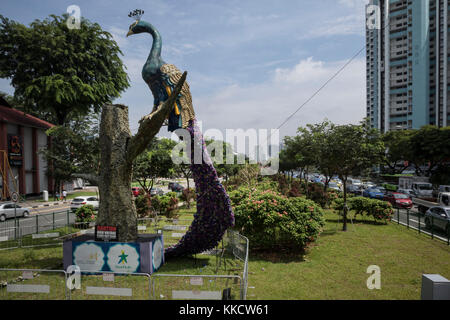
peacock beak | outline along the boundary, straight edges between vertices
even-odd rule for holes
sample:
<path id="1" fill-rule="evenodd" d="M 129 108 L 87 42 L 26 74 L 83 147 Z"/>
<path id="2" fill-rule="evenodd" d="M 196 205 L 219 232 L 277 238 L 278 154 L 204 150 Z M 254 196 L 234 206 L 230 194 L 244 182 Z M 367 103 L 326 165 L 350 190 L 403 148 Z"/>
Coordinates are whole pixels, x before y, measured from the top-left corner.
<path id="1" fill-rule="evenodd" d="M 129 30 L 129 31 L 126 36 L 127 37 L 133 34 L 134 34 L 132 30 Z"/>

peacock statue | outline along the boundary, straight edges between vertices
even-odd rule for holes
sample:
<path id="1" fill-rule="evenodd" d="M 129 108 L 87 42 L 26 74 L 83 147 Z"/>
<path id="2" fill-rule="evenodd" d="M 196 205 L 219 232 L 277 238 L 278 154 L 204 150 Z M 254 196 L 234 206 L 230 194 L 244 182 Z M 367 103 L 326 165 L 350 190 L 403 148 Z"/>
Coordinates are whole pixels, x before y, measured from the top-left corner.
<path id="1" fill-rule="evenodd" d="M 204 140 L 196 121 L 189 85 L 185 81 L 173 109 L 168 118 L 168 130 L 172 132 L 181 128 L 185 129 L 189 132 L 191 139 L 191 165 L 197 199 L 197 210 L 192 223 L 187 232 L 176 245 L 166 248 L 165 253 L 165 258 L 201 253 L 214 248 L 221 240 L 226 230 L 234 225 L 234 216 L 229 197 L 219 179 L 216 171 L 207 152 Z M 182 74 L 176 66 L 166 63 L 161 57 L 162 41 L 160 33 L 153 25 L 140 19 L 143 11 L 136 10 L 128 16 L 138 16 L 136 21 L 130 25 L 127 36 L 142 33 L 150 33 L 153 39 L 151 50 L 142 70 L 142 77 L 149 87 L 154 97 L 154 110 L 167 100 Z M 194 164 L 194 149 L 196 143 L 201 145 L 203 155 L 201 164 Z"/>

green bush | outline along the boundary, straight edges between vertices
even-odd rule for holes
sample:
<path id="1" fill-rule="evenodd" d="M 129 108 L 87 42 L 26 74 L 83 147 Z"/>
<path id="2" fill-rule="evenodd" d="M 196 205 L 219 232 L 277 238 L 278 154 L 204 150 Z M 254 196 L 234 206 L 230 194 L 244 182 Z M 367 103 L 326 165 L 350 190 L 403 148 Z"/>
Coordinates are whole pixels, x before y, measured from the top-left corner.
<path id="1" fill-rule="evenodd" d="M 391 220 L 393 215 L 393 210 L 392 205 L 388 202 L 380 200 L 367 198 L 363 197 L 355 197 L 349 198 L 347 200 L 348 209 L 354 211 L 354 219 L 359 215 L 364 215 L 373 217 L 375 221 L 382 221 L 386 222 Z M 332 206 L 335 211 L 340 214 L 342 213 L 344 206 L 344 200 L 341 198 L 334 199 L 333 206 Z"/>
<path id="2" fill-rule="evenodd" d="M 75 214 L 76 216 L 76 222 L 92 222 L 96 220 L 96 212 L 94 211 L 94 207 L 91 205 L 84 205 L 82 206 L 76 210 Z"/>
<path id="3" fill-rule="evenodd" d="M 151 216 L 153 212 L 152 213 L 151 199 L 149 195 L 144 192 L 145 193 L 139 193 L 139 194 L 135 199 L 135 204 L 137 213 L 139 218 L 143 218 L 146 217 Z"/>
<path id="4" fill-rule="evenodd" d="M 312 200 L 318 204 L 323 208 L 325 208 L 328 204 L 330 199 L 328 193 L 324 191 L 324 186 L 318 183 L 312 183 L 308 184 L 308 190 L 307 197 Z"/>
<path id="5" fill-rule="evenodd" d="M 181 196 L 180 194 L 180 199 L 186 203 L 187 208 L 190 208 L 190 203 L 191 201 L 196 199 L 196 194 L 194 189 L 190 188 L 185 188 L 187 189 L 183 189 Z"/>
<path id="6" fill-rule="evenodd" d="M 167 217 L 167 218 L 171 218 L 175 217 L 177 212 L 178 212 L 178 204 L 179 200 L 174 192 L 170 192 L 165 195 L 161 196 L 155 196 L 151 198 L 151 205 L 152 209 L 153 209 L 161 215 L 163 215 Z"/>
<path id="7" fill-rule="evenodd" d="M 241 188 L 239 194 L 234 192 L 232 202 L 236 220 L 236 226 L 242 234 L 249 238 L 250 244 L 254 249 L 304 249 L 308 244 L 316 239 L 320 233 L 324 224 L 323 210 L 316 204 L 312 201 L 301 198 L 288 198 L 272 190 L 268 190 L 264 191 L 256 190 L 249 192 L 247 188 Z"/>

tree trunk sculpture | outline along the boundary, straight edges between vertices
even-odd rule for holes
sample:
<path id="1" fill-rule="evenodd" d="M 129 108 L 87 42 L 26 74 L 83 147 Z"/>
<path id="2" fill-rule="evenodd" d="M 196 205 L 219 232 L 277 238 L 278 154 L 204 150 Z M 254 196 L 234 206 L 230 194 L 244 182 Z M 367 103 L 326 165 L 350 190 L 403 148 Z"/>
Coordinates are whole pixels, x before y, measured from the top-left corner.
<path id="1" fill-rule="evenodd" d="M 96 225 L 118 226 L 118 240 L 122 242 L 133 241 L 137 239 L 137 214 L 131 193 L 132 171 L 132 164 L 134 159 L 145 150 L 151 140 L 159 131 L 164 121 L 169 115 L 172 110 L 186 78 L 186 71 L 176 86 L 169 98 L 151 113 L 140 121 L 140 126 L 136 135 L 132 137 L 128 122 L 128 107 L 121 105 L 108 105 L 103 108 L 100 129 L 100 168 L 99 177 L 89 176 L 89 180 L 98 182 L 100 198 L 99 210 Z"/>

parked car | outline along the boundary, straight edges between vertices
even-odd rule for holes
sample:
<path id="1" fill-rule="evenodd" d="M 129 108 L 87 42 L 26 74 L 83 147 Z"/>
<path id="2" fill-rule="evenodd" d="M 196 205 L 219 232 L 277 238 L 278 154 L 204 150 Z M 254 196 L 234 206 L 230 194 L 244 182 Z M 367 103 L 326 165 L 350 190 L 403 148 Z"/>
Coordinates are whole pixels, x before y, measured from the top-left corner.
<path id="1" fill-rule="evenodd" d="M 447 207 L 439 206 L 437 207 L 431 207 L 425 214 L 425 223 L 427 228 L 430 229 L 433 227 L 435 227 L 445 231 L 447 235 L 450 235 L 450 207 Z"/>
<path id="2" fill-rule="evenodd" d="M 375 185 L 377 184 L 372 183 L 374 182 L 367 181 L 362 183 L 364 189 L 369 189 L 377 186 Z"/>
<path id="3" fill-rule="evenodd" d="M 338 191 L 342 191 L 341 190 L 337 183 L 333 182 L 329 182 L 328 187 L 330 189 Z"/>
<path id="4" fill-rule="evenodd" d="M 160 188 L 153 188 L 150 190 L 150 194 L 151 196 L 155 196 L 157 195 L 159 196 L 164 195 L 164 191 Z"/>
<path id="5" fill-rule="evenodd" d="M 362 191 L 360 187 L 355 185 L 351 185 L 347 186 L 347 192 L 352 193 L 350 194 L 361 195 Z"/>
<path id="6" fill-rule="evenodd" d="M 77 197 L 72 200 L 71 205 L 70 207 L 72 211 L 75 211 L 79 208 L 85 205 L 92 205 L 94 208 L 94 210 L 98 210 L 99 206 L 99 201 L 97 197 L 93 196 L 85 196 L 83 197 Z"/>
<path id="7" fill-rule="evenodd" d="M 362 184 L 361 180 L 357 179 L 356 179 L 351 178 L 347 179 L 347 184 L 350 185 L 355 185 L 361 187 L 362 185 Z"/>
<path id="8" fill-rule="evenodd" d="M 432 196 L 435 198 L 437 198 L 439 194 L 439 193 L 446 192 L 450 192 L 450 185 L 440 185 L 438 188 L 434 189 L 433 188 Z"/>
<path id="9" fill-rule="evenodd" d="M 29 215 L 30 209 L 26 207 L 22 207 L 17 204 L 15 206 L 13 202 L 7 202 L 9 203 L 4 203 L 0 204 L 0 222 L 4 222 L 6 219 L 18 217 L 28 217 Z"/>
<path id="10" fill-rule="evenodd" d="M 384 198 L 384 194 L 380 189 L 376 188 L 371 188 L 363 191 L 363 195 L 364 197 L 368 197 L 372 199 L 378 199 L 382 200 Z"/>
<path id="11" fill-rule="evenodd" d="M 184 187 L 178 183 L 174 182 L 169 182 L 168 187 L 171 191 L 176 192 L 180 192 L 184 190 Z"/>
<path id="12" fill-rule="evenodd" d="M 390 202 L 394 208 L 401 208 L 410 209 L 414 206 L 413 205 L 411 198 L 407 195 L 402 193 L 394 192 L 388 194 L 384 196 L 384 200 Z"/>
<path id="13" fill-rule="evenodd" d="M 399 189 L 398 188 L 397 193 L 400 193 L 410 196 L 410 197 L 414 195 L 413 191 L 410 189 Z"/>
<path id="14" fill-rule="evenodd" d="M 138 196 L 141 189 L 140 187 L 132 187 L 132 192 L 133 196 L 137 197 Z"/>

